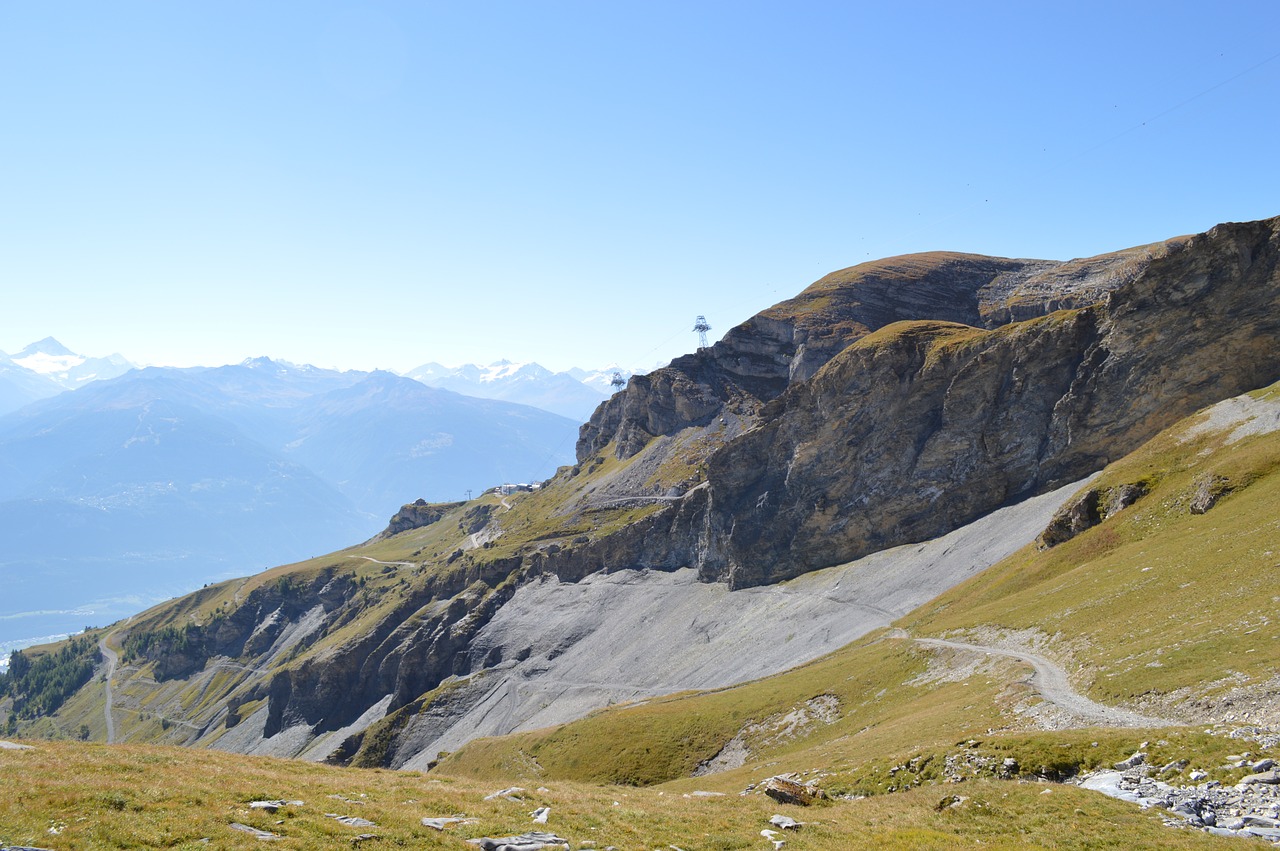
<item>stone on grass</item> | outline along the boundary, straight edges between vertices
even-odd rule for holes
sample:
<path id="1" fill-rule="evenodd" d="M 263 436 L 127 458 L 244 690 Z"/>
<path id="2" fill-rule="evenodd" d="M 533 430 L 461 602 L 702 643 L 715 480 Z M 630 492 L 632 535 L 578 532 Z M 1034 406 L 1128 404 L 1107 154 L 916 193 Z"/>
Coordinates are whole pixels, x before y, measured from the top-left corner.
<path id="1" fill-rule="evenodd" d="M 483 851 L 543 851 L 543 849 L 570 849 L 569 841 L 552 833 L 538 832 L 531 832 L 514 836 L 495 838 L 486 837 L 466 840 L 468 843 L 476 845 Z"/>
<path id="2" fill-rule="evenodd" d="M 344 825 L 354 827 L 376 827 L 377 825 L 373 821 L 353 816 L 343 816 L 338 814 L 326 813 L 325 816 L 333 819 Z"/>
<path id="3" fill-rule="evenodd" d="M 485 802 L 499 798 L 504 798 L 514 801 L 518 801 L 523 800 L 517 796 L 521 793 L 525 793 L 527 790 L 521 787 L 511 787 L 490 794 L 484 797 Z"/>
<path id="4" fill-rule="evenodd" d="M 424 817 L 421 821 L 423 825 L 429 827 L 442 831 L 449 826 L 457 824 L 473 824 L 478 822 L 478 819 L 463 817 Z"/>
<path id="5" fill-rule="evenodd" d="M 279 800 L 264 800 L 260 801 L 254 801 L 249 804 L 250 808 L 263 810 L 268 813 L 274 813 L 286 805 L 286 802 Z"/>
<path id="6" fill-rule="evenodd" d="M 808 805 L 816 799 L 825 797 L 825 793 L 819 788 L 812 785 L 800 783 L 795 775 L 778 775 L 767 779 L 761 783 L 759 788 L 772 799 L 780 803 L 804 806 Z"/>
<path id="7" fill-rule="evenodd" d="M 234 830 L 247 833 L 262 841 L 274 841 L 282 838 L 279 835 L 250 826 L 239 823 L 233 823 L 228 826 Z"/>

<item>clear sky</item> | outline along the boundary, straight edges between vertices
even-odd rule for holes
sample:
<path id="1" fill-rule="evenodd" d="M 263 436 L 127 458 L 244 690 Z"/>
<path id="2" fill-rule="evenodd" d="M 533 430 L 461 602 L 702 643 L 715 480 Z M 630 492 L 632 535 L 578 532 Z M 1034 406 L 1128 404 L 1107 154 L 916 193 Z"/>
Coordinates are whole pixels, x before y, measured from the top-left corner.
<path id="1" fill-rule="evenodd" d="M 0 2 L 0 349 L 11 353 L 48 334 L 84 355 L 119 352 L 139 363 L 211 366 L 260 355 L 341 368 L 406 370 L 427 361 L 536 360 L 549 367 L 653 366 L 696 346 L 693 317 L 706 314 L 713 337 L 834 269 L 883 256 L 934 249 L 1065 260 L 1207 229 L 1218 222 L 1280 216 L 1280 2 L 785 2 L 399 2 L 62 2 Z"/>

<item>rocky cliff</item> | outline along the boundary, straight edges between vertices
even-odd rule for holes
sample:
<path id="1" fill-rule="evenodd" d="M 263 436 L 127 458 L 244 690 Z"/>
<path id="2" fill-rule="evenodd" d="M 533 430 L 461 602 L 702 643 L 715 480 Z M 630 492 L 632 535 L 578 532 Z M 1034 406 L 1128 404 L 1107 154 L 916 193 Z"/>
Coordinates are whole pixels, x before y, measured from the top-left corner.
<path id="1" fill-rule="evenodd" d="M 905 544 L 931 540 L 1086 476 L 1207 402 L 1268 384 L 1278 376 L 1279 220 L 1220 226 L 1205 234 L 1066 263 L 939 253 L 896 258 L 839 271 L 729 332 L 722 341 L 642 378 L 601 406 L 580 434 L 578 461 L 533 493 L 484 496 L 473 504 L 406 507 L 385 535 L 361 547 L 214 588 L 147 613 L 108 636 L 134 649 L 114 699 L 182 723 L 133 727 L 135 738 L 306 758 L 417 766 L 476 731 L 503 732 L 557 716 L 550 703 L 582 713 L 606 700 L 715 682 L 716 655 L 701 655 L 726 628 L 693 613 L 688 632 L 676 632 L 662 614 L 694 591 L 665 589 L 646 604 L 617 590 L 645 583 L 603 577 L 655 570 L 697 577 L 713 595 L 735 594 Z M 615 646 L 659 660 L 682 652 L 685 680 L 613 669 L 590 676 L 587 649 Z M 934 595 L 969 573 L 942 561 L 886 576 L 882 591 L 901 581 Z M 865 629 L 899 611 L 867 590 Z M 566 620 L 549 605 L 580 595 L 592 616 Z M 1028 543 L 1048 524 L 1053 505 L 1037 521 L 1001 543 Z M 814 640 L 788 662 L 830 646 Z M 561 669 L 555 688 L 539 679 Z M 786 638 L 749 623 L 745 631 Z"/>
<path id="2" fill-rule="evenodd" d="M 1173 242 L 1095 304 L 981 331 L 965 325 L 920 321 L 889 324 L 847 346 L 806 382 L 796 384 L 762 411 L 761 424 L 714 454 L 708 473 L 710 499 L 700 572 L 706 580 L 725 579 L 734 587 L 770 582 L 908 541 L 928 539 L 1004 505 L 1095 471 L 1205 404 L 1267 384 L 1280 374 L 1280 287 L 1277 221 L 1219 226 L 1205 235 Z"/>
<path id="3" fill-rule="evenodd" d="M 1178 239 L 1082 260 L 1063 262 L 998 258 L 945 251 L 890 258 L 839 270 L 817 281 L 799 295 L 766 310 L 728 332 L 721 341 L 647 375 L 633 377 L 627 388 L 601 405 L 581 430 L 577 449 L 580 462 L 612 444 L 620 459 L 633 455 L 655 436 L 676 434 L 683 429 L 708 422 L 725 410 L 755 416 L 762 404 L 779 396 L 791 383 L 804 381 L 847 345 L 874 330 L 902 320 L 939 320 L 986 328 L 1093 303 L 1142 272 L 1153 258 L 1162 256 L 1185 240 Z"/>

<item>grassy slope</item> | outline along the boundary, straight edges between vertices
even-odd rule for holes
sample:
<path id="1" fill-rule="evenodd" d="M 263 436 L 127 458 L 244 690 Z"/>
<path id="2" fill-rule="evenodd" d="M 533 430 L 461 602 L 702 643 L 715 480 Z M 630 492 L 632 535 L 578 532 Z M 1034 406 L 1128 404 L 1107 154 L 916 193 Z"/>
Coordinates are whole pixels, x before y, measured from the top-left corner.
<path id="1" fill-rule="evenodd" d="M 1280 432 L 1226 444 L 1224 433 L 1187 438 L 1192 418 L 1106 470 L 1091 486 L 1104 489 L 1141 480 L 1151 491 L 1135 505 L 1051 551 L 1028 548 L 909 615 L 897 624 L 916 635 L 1033 636 L 1041 653 L 1062 661 L 1079 687 L 1096 699 L 1168 710 L 1187 697 L 1213 698 L 1225 688 L 1256 685 L 1274 675 L 1280 661 L 1280 632 L 1273 620 L 1280 533 Z M 943 759 L 965 741 L 980 740 L 974 754 L 1017 758 L 1024 773 L 1060 774 L 1117 761 L 1147 739 L 1156 740 L 1151 761 L 1185 758 L 1231 782 L 1237 775 L 1218 768 L 1241 743 L 1190 731 L 1024 732 L 1030 723 L 1012 711 L 1017 703 L 1035 702 L 1024 681 L 1027 670 L 1011 662 L 988 662 L 957 683 L 923 676 L 932 657 L 915 643 L 881 634 L 777 677 L 708 694 L 680 696 L 608 710 L 568 726 L 473 743 L 442 763 L 441 770 L 486 777 L 513 776 L 632 783 L 674 781 L 677 789 L 699 784 L 728 791 L 774 773 L 818 767 L 833 791 L 879 792 L 903 785 L 901 777 L 936 779 Z M 715 754 L 744 724 L 782 715 L 825 693 L 840 700 L 840 719 L 790 739 L 755 742 L 750 763 L 735 771 L 693 781 L 675 781 Z M 1204 515 L 1191 515 L 1188 504 L 1198 481 L 1211 474 L 1234 488 Z M 891 776 L 888 770 L 915 757 L 931 766 Z"/>
<path id="2" fill-rule="evenodd" d="M 621 462 L 608 453 L 574 468 L 563 468 L 543 490 L 506 496 L 489 493 L 450 511 L 434 524 L 323 556 L 217 584 L 153 608 L 111 628 L 94 632 L 94 639 L 105 634 L 109 645 L 121 651 L 124 634 L 208 623 L 233 610 L 257 588 L 287 581 L 305 587 L 321 575 L 347 575 L 360 585 L 358 613 L 339 627 L 324 632 L 268 666 L 273 671 L 325 655 L 373 630 L 411 596 L 449 598 L 453 593 L 426 595 L 422 589 L 470 586 L 469 596 L 476 600 L 510 579 L 502 560 L 548 546 L 571 548 L 587 539 L 597 540 L 666 506 L 658 501 L 631 504 L 597 499 L 595 492 L 620 479 L 622 492 L 661 493 L 673 484 L 688 487 L 700 480 L 699 464 L 718 442 L 709 437 L 684 444 L 665 442 L 655 458 L 647 451 Z M 189 717 L 200 727 L 229 696 L 247 693 L 255 679 L 245 665 L 232 665 L 191 678 L 156 682 L 152 664 L 131 665 L 125 660 L 115 679 L 116 741 L 173 744 L 187 742 L 193 727 L 167 722 L 167 718 Z M 75 738 L 85 726 L 94 740 L 105 740 L 104 690 L 97 680 L 74 696 L 54 717 L 23 723 L 19 731 L 25 736 Z M 474 549 L 468 531 L 483 524 L 487 512 L 489 522 Z M 248 716 L 261 701 L 245 703 L 241 715 Z M 208 715 L 190 714 L 201 706 L 208 709 Z M 0 705 L 0 722 L 8 715 Z"/>
<path id="3" fill-rule="evenodd" d="M 1206 695 L 1222 690 L 1210 684 L 1230 678 L 1234 685 L 1260 682 L 1280 670 L 1280 625 L 1274 615 L 1280 568 L 1280 433 L 1248 437 L 1225 446 L 1222 432 L 1186 439 L 1187 422 L 1171 429 L 1107 469 L 1093 487 L 1102 489 L 1140 481 L 1152 488 L 1147 496 L 1101 525 L 1048 552 L 1026 550 L 906 617 L 900 625 L 919 635 L 961 632 L 982 625 L 1038 630 L 1052 637 L 1048 645 L 1065 662 L 1078 664 L 1077 684 L 1103 702 L 1159 703 L 1162 697 L 1185 687 Z M 1198 481 L 1210 476 L 1225 479 L 1232 490 L 1204 515 L 1190 514 L 1189 505 Z"/>
<path id="4" fill-rule="evenodd" d="M 372 847 L 464 848 L 463 837 L 511 835 L 537 828 L 552 830 L 581 847 L 720 849 L 768 848 L 758 833 L 781 807 L 763 796 L 686 797 L 671 788 L 637 789 L 558 783 L 525 793 L 523 802 L 482 799 L 502 785 L 443 776 L 376 770 L 361 770 L 182 749 L 41 742 L 31 751 L 0 750 L 0 771 L 7 794 L 0 796 L 0 844 L 27 844 L 54 849 L 171 848 L 262 848 L 261 842 L 229 827 L 238 822 L 280 835 L 275 848 L 354 847 L 357 834 L 372 833 L 381 838 Z M 829 804 L 793 814 L 808 823 L 788 838 L 788 849 L 822 851 L 853 848 L 938 849 L 976 846 L 1001 849 L 1180 848 L 1234 847 L 1238 843 L 1164 828 L 1156 814 L 1069 787 L 1056 787 L 1046 796 L 1040 786 L 989 781 L 966 785 L 967 801 L 959 807 L 937 810 L 943 790 L 917 789 L 905 794 Z M 421 818 L 460 814 L 479 820 L 442 833 L 420 825 Z M 271 815 L 247 806 L 260 798 L 303 801 Z M 377 823 L 377 827 L 348 827 L 324 816 L 328 813 L 358 816 Z M 528 813 L 542 805 L 552 808 L 546 827 L 533 825 Z"/>

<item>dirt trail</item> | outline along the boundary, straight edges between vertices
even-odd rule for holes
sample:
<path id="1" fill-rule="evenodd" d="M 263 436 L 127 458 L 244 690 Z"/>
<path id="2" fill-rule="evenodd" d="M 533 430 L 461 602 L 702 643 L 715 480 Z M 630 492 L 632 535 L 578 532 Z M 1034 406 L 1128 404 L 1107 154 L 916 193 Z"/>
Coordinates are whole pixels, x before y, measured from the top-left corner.
<path id="1" fill-rule="evenodd" d="M 104 711 L 106 726 L 106 741 L 109 745 L 114 743 L 115 735 L 113 712 L 113 704 L 112 681 L 119 660 L 117 652 L 108 645 L 107 640 L 113 633 L 110 633 L 99 639 L 99 647 L 108 664 L 105 676 L 105 694 Z"/>
<path id="2" fill-rule="evenodd" d="M 417 567 L 417 564 L 413 562 L 399 561 L 384 561 L 366 556 L 358 556 L 358 558 L 369 561 L 376 564 L 392 566 Z"/>
<path id="3" fill-rule="evenodd" d="M 932 638 L 914 638 L 916 643 L 966 652 L 973 652 L 1012 658 L 1031 665 L 1035 670 L 1029 682 L 1045 700 L 1077 717 L 1083 722 L 1080 726 L 1143 727 L 1181 726 L 1184 722 L 1145 715 L 1121 708 L 1100 704 L 1077 692 L 1070 684 L 1065 670 L 1045 657 L 1026 651 Z"/>

